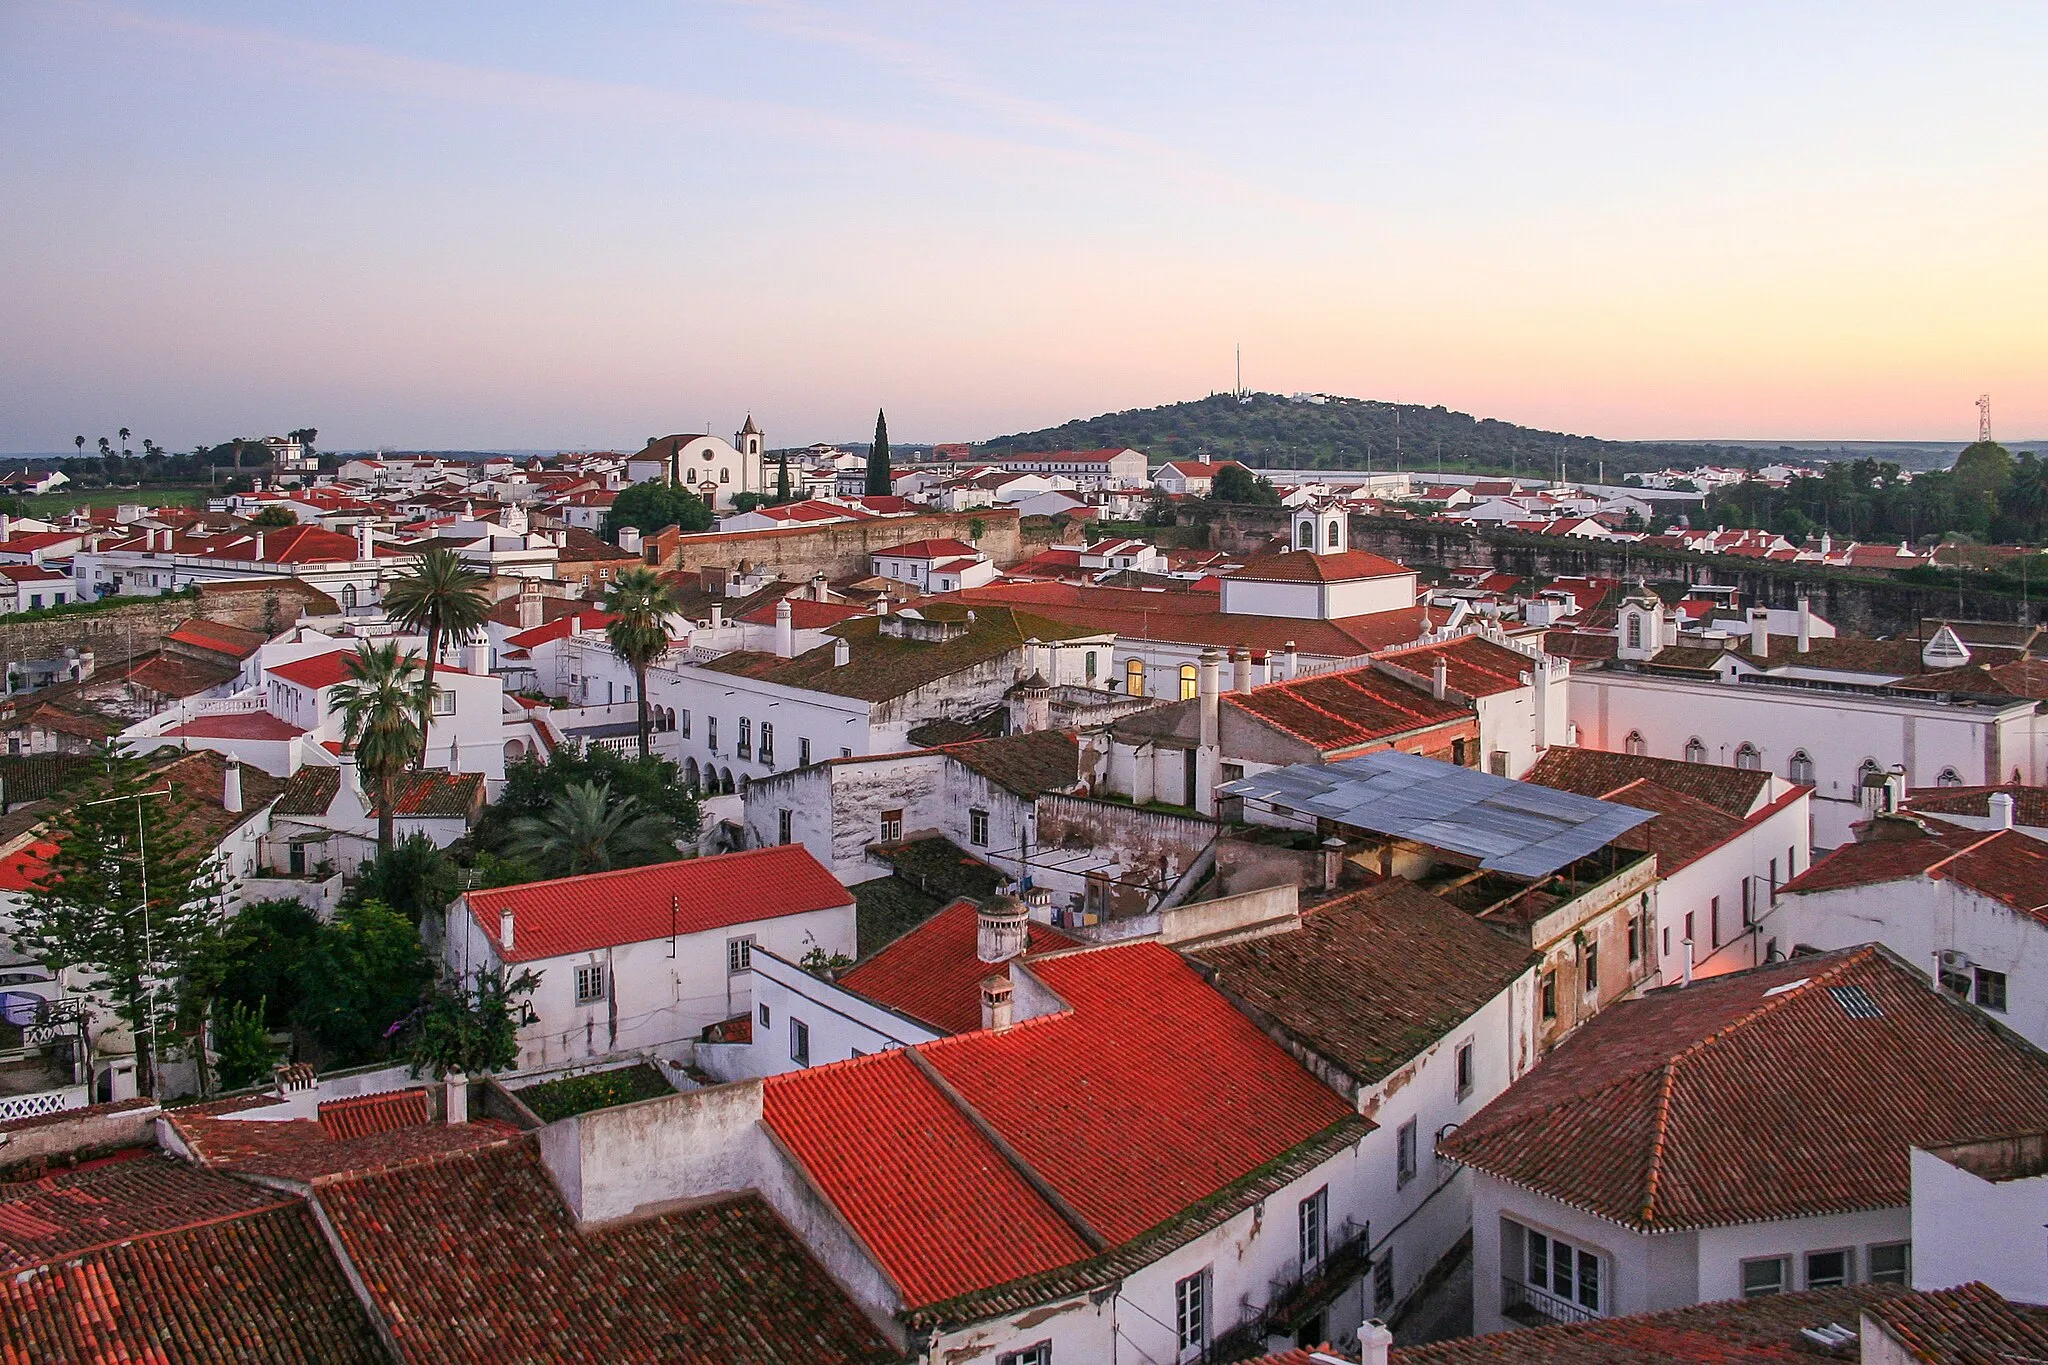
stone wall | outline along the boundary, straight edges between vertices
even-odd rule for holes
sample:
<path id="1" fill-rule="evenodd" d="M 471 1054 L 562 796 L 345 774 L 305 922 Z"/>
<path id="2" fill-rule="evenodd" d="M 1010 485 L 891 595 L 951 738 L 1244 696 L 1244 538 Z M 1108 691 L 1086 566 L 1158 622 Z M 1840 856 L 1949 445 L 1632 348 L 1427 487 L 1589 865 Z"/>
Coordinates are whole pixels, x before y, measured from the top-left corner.
<path id="1" fill-rule="evenodd" d="M 201 583 L 197 596 L 138 597 L 128 604 L 95 612 L 20 619 L 0 623 L 0 663 L 56 657 L 68 646 L 94 652 L 96 672 L 157 651 L 164 635 L 189 618 L 200 617 L 270 634 L 287 628 L 304 610 L 318 615 L 340 611 L 330 596 L 295 579 L 283 578 L 237 583 Z"/>
<path id="2" fill-rule="evenodd" d="M 772 568 L 784 579 L 804 581 L 821 572 L 831 579 L 870 574 L 872 553 L 918 540 L 949 538 L 972 542 L 997 565 L 1009 565 L 1024 557 L 1017 512 L 1009 508 L 986 508 L 954 513 L 934 513 L 815 527 L 691 535 L 660 534 L 646 538 L 649 560 L 665 570 L 694 570 L 707 564 L 736 568 L 742 559 L 756 567 Z M 981 523 L 982 533 L 978 538 L 971 534 L 975 522 Z"/>

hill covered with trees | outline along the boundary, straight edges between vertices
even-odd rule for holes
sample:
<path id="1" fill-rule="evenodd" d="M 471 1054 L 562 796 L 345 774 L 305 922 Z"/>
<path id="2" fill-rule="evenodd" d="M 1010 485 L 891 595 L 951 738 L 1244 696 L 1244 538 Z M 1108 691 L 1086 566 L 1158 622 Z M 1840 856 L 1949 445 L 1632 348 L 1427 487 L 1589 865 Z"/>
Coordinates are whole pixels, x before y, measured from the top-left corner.
<path id="1" fill-rule="evenodd" d="M 1897 464 L 1868 459 L 1832 463 L 1816 478 L 1796 479 L 1782 487 L 1746 482 L 1716 490 L 1706 509 L 1713 524 L 1766 528 L 1795 539 L 1823 529 L 1839 538 L 1917 542 L 1953 532 L 1998 543 L 2038 543 L 2048 531 L 2048 467 L 2030 450 L 2014 454 L 1996 442 L 1982 440 L 1963 449 L 1952 469 L 1905 477 Z"/>
<path id="2" fill-rule="evenodd" d="M 1556 475 L 1561 459 L 1569 479 L 1619 482 L 1624 475 L 1672 466 L 1769 464 L 1782 461 L 1803 463 L 1819 458 L 1812 450 L 1660 442 L 1620 442 L 1538 429 L 1435 407 L 1336 397 L 1309 400 L 1259 393 L 1239 398 L 1231 394 L 1071 421 L 1059 426 L 994 438 L 976 448 L 991 454 L 1038 450 L 1131 447 L 1161 460 L 1205 456 L 1239 460 L 1254 466 L 1304 469 L 1436 471 L 1499 474 L 1541 478 Z"/>

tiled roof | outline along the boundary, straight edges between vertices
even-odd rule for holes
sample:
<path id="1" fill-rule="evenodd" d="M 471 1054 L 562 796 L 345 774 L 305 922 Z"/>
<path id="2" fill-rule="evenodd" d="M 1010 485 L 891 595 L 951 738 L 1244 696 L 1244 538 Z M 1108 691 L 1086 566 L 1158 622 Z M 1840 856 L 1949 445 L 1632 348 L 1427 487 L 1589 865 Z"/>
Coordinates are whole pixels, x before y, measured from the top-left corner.
<path id="1" fill-rule="evenodd" d="M 186 619 L 164 636 L 165 640 L 225 655 L 240 661 L 253 653 L 268 639 L 264 633 L 198 617 Z"/>
<path id="2" fill-rule="evenodd" d="M 966 631 L 953 639 L 928 642 L 882 634 L 880 619 L 866 615 L 831 627 L 831 635 L 850 641 L 850 660 L 842 666 L 834 663 L 836 645 L 822 645 L 790 660 L 764 652 L 736 651 L 702 665 L 705 669 L 872 702 L 891 700 L 1020 648 L 1030 638 L 1048 642 L 1090 634 L 1088 630 L 1004 607 L 978 607 Z M 920 613 L 933 620 L 965 616 L 963 607 L 943 605 L 920 605 Z"/>
<path id="3" fill-rule="evenodd" d="M 864 614 L 864 608 L 843 603 L 819 602 L 808 598 L 788 597 L 791 609 L 791 624 L 794 629 L 823 629 Z M 771 600 L 735 619 L 747 623 L 773 626 L 777 620 L 777 605 Z"/>
<path id="4" fill-rule="evenodd" d="M 1369 665 L 1360 668 L 1322 673 L 1254 688 L 1248 692 L 1225 694 L 1224 703 L 1327 752 L 1337 752 L 1434 725 L 1465 720 L 1471 713 L 1462 703 L 1437 699 Z"/>
<path id="5" fill-rule="evenodd" d="M 1017 795 L 1031 797 L 1054 792 L 1071 792 L 1081 780 L 1079 741 L 1071 731 L 1047 730 L 945 744 L 944 751 L 962 764 Z"/>
<path id="6" fill-rule="evenodd" d="M 1042 957 L 1025 968 L 1071 1008 L 997 1032 L 977 1030 L 921 1046 L 774 1077 L 766 1082 L 765 1121 L 904 1292 L 909 1307 L 972 1318 L 997 1303 L 1014 1307 L 1118 1276 L 1118 1249 L 1201 1231 L 1265 1192 L 1299 1154 L 1343 1149 L 1370 1127 L 1212 990 L 1168 948 L 1141 943 Z M 969 1107 L 1087 1228 L 1092 1243 L 964 1115 Z M 940 1304 L 975 1295 L 975 1308 L 942 1309 Z"/>
<path id="7" fill-rule="evenodd" d="M 944 1033 L 965 1033 L 981 1027 L 980 981 L 1003 968 L 982 961 L 977 955 L 977 909 L 973 900 L 959 899 L 904 934 L 837 979 L 840 985 L 924 1022 Z M 1034 923 L 1029 927 L 1027 952 L 1039 953 L 1077 947 L 1076 941 L 1048 925 Z"/>
<path id="8" fill-rule="evenodd" d="M 647 941 L 854 904 L 852 894 L 799 843 L 472 892 L 464 897 L 473 916 L 504 962 L 526 962 L 603 947 Z M 501 914 L 508 909 L 514 916 L 513 950 L 505 951 L 499 940 Z"/>
<path id="9" fill-rule="evenodd" d="M 234 679 L 240 670 L 228 662 L 208 663 L 188 658 L 159 654 L 139 663 L 122 675 L 121 680 L 130 686 L 166 697 L 183 699 L 194 696 Z"/>
<path id="10" fill-rule="evenodd" d="M 540 644 L 568 637 L 582 631 L 603 629 L 614 619 L 612 615 L 594 607 L 588 607 L 583 611 L 565 613 L 540 625 L 516 633 L 507 637 L 506 646 L 513 649 L 530 649 Z"/>
<path id="11" fill-rule="evenodd" d="M 1953 881 L 2020 912 L 2048 921 L 2048 844 L 2015 830 L 1969 830 L 1935 819 L 1906 817 L 1875 821 L 1858 842 L 1842 846 L 1781 888 L 1797 895 L 1925 877 Z"/>
<path id="12" fill-rule="evenodd" d="M 579 1229 L 567 1214 L 529 1138 L 512 1143 L 326 1184 L 319 1193 L 338 1235 L 409 1361 L 449 1362 L 547 1361 L 601 1363 L 683 1360 L 730 1365 L 878 1365 L 898 1359 L 870 1323 L 757 1195 L 747 1194 L 606 1228 Z"/>
<path id="13" fill-rule="evenodd" d="M 1546 653 L 1576 662 L 1599 662 L 1615 659 L 1618 647 L 1617 637 L 1610 633 L 1592 633 L 1566 629 L 1552 629 L 1545 632 L 1544 646 Z"/>
<path id="14" fill-rule="evenodd" d="M 1706 802 L 1647 779 L 1639 779 L 1609 793 L 1601 793 L 1601 798 L 1655 813 L 1657 818 L 1616 838 L 1619 847 L 1656 853 L 1659 876 L 1667 877 L 1739 835 L 1749 823 Z M 1797 799 L 1796 793 L 1787 793 L 1784 804 Z"/>
<path id="15" fill-rule="evenodd" d="M 543 595 L 541 602 L 543 622 L 549 622 L 564 616 L 592 609 L 593 603 L 582 600 Z M 491 623 L 503 626 L 518 627 L 520 620 L 521 599 L 517 593 L 502 600 L 493 607 L 488 618 Z"/>
<path id="16" fill-rule="evenodd" d="M 1439 1145 L 1444 1154 L 1499 1178 L 1632 1228 L 1659 1231 L 1906 1206 L 1910 1191 L 1907 1150 L 1981 1134 L 2048 1127 L 2048 1058 L 1938 991 L 1882 947 L 1867 945 L 1666 989 L 1608 1007 L 1511 1089 Z"/>
<path id="17" fill-rule="evenodd" d="M 39 840 L 17 849 L 0 859 L 0 891 L 26 891 L 34 888 L 58 851 L 58 845 L 46 840 Z"/>
<path id="18" fill-rule="evenodd" d="M 871 552 L 871 557 L 928 560 L 951 559 L 964 556 L 977 557 L 980 553 L 973 545 L 956 539 L 927 539 L 902 544 Z"/>
<path id="19" fill-rule="evenodd" d="M 92 1249 L 277 1206 L 282 1198 L 273 1192 L 142 1149 L 131 1149 L 108 1160 L 59 1171 L 41 1179 L 0 1184 L 0 1271 L 10 1273 Z"/>
<path id="20" fill-rule="evenodd" d="M 221 754 L 198 749 L 154 770 L 150 780 L 168 786 L 175 793 L 166 805 L 181 834 L 213 847 L 269 805 L 281 791 L 283 782 L 251 764 L 240 764 L 242 811 L 230 812 L 221 805 L 224 795 L 227 761 Z"/>
<path id="21" fill-rule="evenodd" d="M 1892 1339 L 1905 1348 L 1919 1365 L 2013 1365 L 2048 1360 L 2048 1309 L 2008 1301 L 1984 1283 L 1973 1283 L 1942 1291 L 1904 1295 L 1875 1302 L 1866 1310 Z"/>
<path id="22" fill-rule="evenodd" d="M 1361 551 L 1345 551 L 1332 554 L 1301 550 L 1289 550 L 1245 565 L 1223 576 L 1235 580 L 1269 582 L 1341 582 L 1408 574 L 1416 571 L 1381 556 Z"/>
<path id="23" fill-rule="evenodd" d="M 1502 644 L 1476 636 L 1465 636 L 1451 641 L 1396 650 L 1378 656 L 1386 661 L 1426 677 L 1431 676 L 1438 660 L 1445 664 L 1448 688 L 1473 697 L 1497 695 L 1530 685 L 1525 680 L 1537 665 L 1527 656 Z"/>
<path id="24" fill-rule="evenodd" d="M 1745 817 L 1768 796 L 1772 776 L 1767 772 L 1590 749 L 1552 745 L 1523 780 L 1600 799 L 1633 782 L 1645 780 L 1706 802 L 1733 816 Z"/>
<path id="25" fill-rule="evenodd" d="M 1939 787 L 1914 789 L 1908 793 L 1905 808 L 1917 813 L 1936 815 L 1951 814 L 1989 818 L 1989 796 L 2000 791 L 2014 798 L 2015 824 L 2039 827 L 2048 826 L 2048 787 L 2008 784 L 2001 786 L 1989 786 L 1946 788 Z"/>
<path id="26" fill-rule="evenodd" d="M 0 1360 L 28 1362 L 206 1362 L 252 1360 L 298 1365 L 370 1365 L 388 1357 L 304 1206 L 286 1204 L 156 1235 L 118 1242 L 0 1280 Z"/>
<path id="27" fill-rule="evenodd" d="M 317 690 L 338 684 L 350 677 L 349 662 L 355 655 L 354 648 L 343 648 L 271 666 L 265 670 L 268 675 Z"/>
<path id="28" fill-rule="evenodd" d="M 482 773 L 451 774 L 441 768 L 401 774 L 394 783 L 394 812 L 398 817 L 437 818 L 466 817 L 481 804 L 485 790 Z M 273 812 L 279 815 L 310 816 L 327 815 L 340 788 L 340 768 L 303 767 L 286 781 Z M 365 805 L 374 816 L 378 796 L 373 786 L 364 791 Z"/>
<path id="29" fill-rule="evenodd" d="M 1369 1086 L 1421 1053 L 1503 991 L 1540 958 L 1450 904 L 1397 877 L 1308 910 L 1297 930 L 1217 946 L 1184 948 L 1222 992 Z"/>
<path id="30" fill-rule="evenodd" d="M 1865 1309 L 1911 1296 L 1902 1286 L 1862 1285 L 1849 1288 L 1731 1300 L 1645 1315 L 1599 1318 L 1586 1323 L 1523 1329 L 1393 1350 L 1392 1365 L 1674 1365 L 1789 1365 L 1826 1359 L 1803 1340 L 1801 1330 L 1835 1324 L 1855 1330 Z"/>
<path id="31" fill-rule="evenodd" d="M 358 1115 L 340 1118 L 334 1127 L 315 1119 L 251 1119 L 231 1117 L 237 1112 L 276 1103 L 275 1097 L 257 1096 L 184 1107 L 164 1116 L 201 1163 L 221 1170 L 312 1183 L 341 1173 L 383 1169 L 451 1152 L 506 1143 L 518 1136 L 518 1130 L 494 1119 L 479 1119 L 456 1125 L 430 1121 L 400 1123 L 401 1117 L 418 1117 L 418 1111 L 404 1104 L 385 1106 L 374 1121 Z"/>
<path id="32" fill-rule="evenodd" d="M 350 1139 L 428 1124 L 431 1120 L 427 1092 L 423 1086 L 408 1089 L 347 1097 L 321 1103 L 317 1109 L 318 1121 L 332 1139 Z"/>
<path id="33" fill-rule="evenodd" d="M 1902 690 L 1963 693 L 1988 696 L 2011 696 L 2048 701 L 2048 660 L 2029 657 L 2002 663 L 1973 662 L 1966 666 L 1904 679 L 1895 685 Z"/>

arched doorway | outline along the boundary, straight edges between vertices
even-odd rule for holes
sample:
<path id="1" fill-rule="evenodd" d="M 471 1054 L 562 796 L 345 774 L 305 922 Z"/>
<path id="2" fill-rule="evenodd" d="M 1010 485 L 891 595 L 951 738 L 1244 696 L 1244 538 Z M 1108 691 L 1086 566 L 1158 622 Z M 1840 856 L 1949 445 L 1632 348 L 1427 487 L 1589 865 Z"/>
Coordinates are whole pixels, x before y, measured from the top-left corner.
<path id="1" fill-rule="evenodd" d="M 688 790 L 695 792 L 700 788 L 700 771 L 696 760 L 692 757 L 687 759 L 684 768 L 685 779 Z"/>

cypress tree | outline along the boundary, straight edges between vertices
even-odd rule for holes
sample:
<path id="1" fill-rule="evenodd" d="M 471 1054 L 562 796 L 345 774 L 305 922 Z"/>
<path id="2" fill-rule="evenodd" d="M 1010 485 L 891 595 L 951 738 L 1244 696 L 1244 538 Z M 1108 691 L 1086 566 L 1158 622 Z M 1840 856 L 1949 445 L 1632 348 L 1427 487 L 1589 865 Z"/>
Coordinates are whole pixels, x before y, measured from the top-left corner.
<path id="1" fill-rule="evenodd" d="M 892 490 L 889 447 L 885 414 L 879 409 L 874 440 L 868 457 L 866 493 L 871 496 L 887 496 Z"/>
<path id="2" fill-rule="evenodd" d="M 779 464 L 775 502 L 780 503 L 787 503 L 791 497 L 787 457 L 785 453 L 781 458 Z"/>

